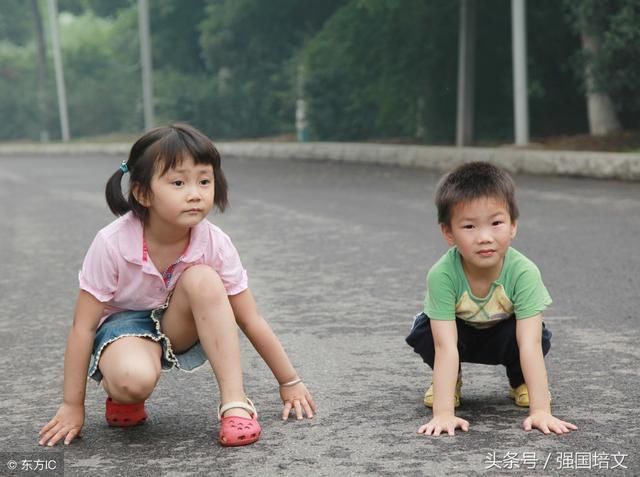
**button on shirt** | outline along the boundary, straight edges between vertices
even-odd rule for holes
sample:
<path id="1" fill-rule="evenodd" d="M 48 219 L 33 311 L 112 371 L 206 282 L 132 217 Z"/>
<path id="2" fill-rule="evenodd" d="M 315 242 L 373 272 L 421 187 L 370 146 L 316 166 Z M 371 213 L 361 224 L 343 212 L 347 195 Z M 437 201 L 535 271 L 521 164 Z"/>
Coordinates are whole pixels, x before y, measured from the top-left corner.
<path id="1" fill-rule="evenodd" d="M 130 211 L 99 231 L 86 254 L 79 276 L 80 288 L 91 294 L 106 305 L 100 324 L 109 316 L 114 313 L 127 310 L 148 310 L 157 308 L 164 304 L 170 291 L 174 288 L 182 272 L 194 264 L 205 264 L 211 266 L 220 276 L 228 295 L 235 295 L 247 289 L 248 278 L 237 251 L 230 239 L 221 229 L 205 219 L 192 228 L 188 247 L 176 263 L 166 284 L 163 276 L 144 252 L 143 225 Z"/>

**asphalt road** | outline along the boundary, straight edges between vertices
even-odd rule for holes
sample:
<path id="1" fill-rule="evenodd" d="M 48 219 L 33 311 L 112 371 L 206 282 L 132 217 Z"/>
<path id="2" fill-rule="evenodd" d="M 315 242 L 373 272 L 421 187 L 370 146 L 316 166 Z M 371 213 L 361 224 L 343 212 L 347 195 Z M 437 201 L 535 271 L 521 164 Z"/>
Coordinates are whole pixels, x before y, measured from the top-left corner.
<path id="1" fill-rule="evenodd" d="M 3 460 L 19 462 L 23 459 L 63 460 L 65 476 L 296 475 L 640 475 L 639 370 L 640 184 L 562 178 L 516 177 L 521 215 L 515 246 L 538 264 L 555 303 L 544 318 L 554 335 L 547 361 L 555 414 L 580 426 L 577 432 L 561 437 L 520 430 L 527 411 L 515 407 L 507 397 L 507 381 L 502 368 L 463 364 L 463 404 L 458 414 L 471 422 L 470 432 L 435 439 L 414 433 L 430 414 L 420 403 L 431 372 L 404 342 L 414 314 L 421 308 L 426 270 L 447 249 L 438 231 L 432 197 L 437 176 L 425 170 L 325 163 L 231 160 L 222 162 L 231 187 L 231 206 L 225 214 L 210 217 L 230 235 L 239 250 L 261 310 L 273 327 L 320 407 L 313 421 L 282 423 L 276 381 L 246 339 L 243 346 L 247 392 L 259 409 L 264 437 L 249 448 L 223 449 L 216 442 L 217 389 L 209 368 L 192 373 L 165 373 L 148 404 L 150 423 L 128 430 L 108 428 L 103 418 L 105 394 L 90 382 L 86 402 L 87 415 L 83 438 L 64 449 L 43 450 L 37 446 L 37 431 L 53 415 L 61 398 L 64 347 L 77 289 L 77 273 L 87 248 L 98 229 L 112 220 L 103 198 L 104 184 L 121 160 L 115 157 L 0 157 L 0 331 L 0 476 L 9 473 Z M 59 468 L 32 475 L 62 475 Z"/>

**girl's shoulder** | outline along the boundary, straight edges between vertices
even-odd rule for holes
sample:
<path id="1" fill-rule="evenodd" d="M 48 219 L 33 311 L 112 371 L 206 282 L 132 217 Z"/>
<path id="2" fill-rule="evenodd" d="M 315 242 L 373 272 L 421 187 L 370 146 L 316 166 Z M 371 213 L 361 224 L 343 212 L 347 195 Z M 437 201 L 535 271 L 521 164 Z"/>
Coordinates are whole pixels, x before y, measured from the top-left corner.
<path id="1" fill-rule="evenodd" d="M 197 225 L 195 230 L 196 234 L 196 238 L 205 239 L 213 245 L 219 245 L 224 242 L 230 241 L 230 237 L 218 226 L 214 224 L 207 219 L 205 219 Z"/>
<path id="2" fill-rule="evenodd" d="M 119 255 L 131 261 L 137 261 L 138 252 L 142 249 L 143 226 L 141 221 L 130 212 L 119 217 L 98 231 L 90 248 L 95 251 L 100 250 L 107 250 L 110 255 Z"/>
<path id="3" fill-rule="evenodd" d="M 130 212 L 129 212 L 117 218 L 98 231 L 97 235 L 100 235 L 106 238 L 111 237 L 118 236 L 122 234 L 131 234 L 142 233 L 142 222 Z"/>
<path id="4" fill-rule="evenodd" d="M 205 219 L 196 226 L 192 231 L 192 236 L 187 259 L 194 259 L 204 254 L 205 257 L 215 258 L 237 253 L 233 244 L 229 236 L 218 226 Z"/>
<path id="5" fill-rule="evenodd" d="M 208 219 L 204 219 L 199 223 L 197 227 L 200 227 L 210 232 L 210 233 L 221 234 L 226 235 L 224 231 L 218 226 L 213 223 L 209 220 Z"/>

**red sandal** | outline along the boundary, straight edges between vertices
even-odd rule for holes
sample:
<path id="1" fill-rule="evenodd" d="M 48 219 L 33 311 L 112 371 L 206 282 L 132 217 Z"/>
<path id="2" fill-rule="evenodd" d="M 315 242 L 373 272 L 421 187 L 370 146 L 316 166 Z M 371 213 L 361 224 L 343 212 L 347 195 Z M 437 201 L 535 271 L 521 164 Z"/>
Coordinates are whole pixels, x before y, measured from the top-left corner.
<path id="1" fill-rule="evenodd" d="M 129 427 L 138 425 L 144 423 L 148 417 L 144 405 L 144 401 L 137 403 L 128 404 L 126 403 L 116 403 L 109 397 L 106 401 L 105 417 L 109 426 L 120 427 Z"/>
<path id="2" fill-rule="evenodd" d="M 246 402 L 235 401 L 219 406 L 218 417 L 220 424 L 219 441 L 222 446 L 241 446 L 250 444 L 256 442 L 259 438 L 261 434 L 261 428 L 257 420 L 257 412 L 252 402 L 247 397 Z M 238 408 L 245 410 L 252 415 L 251 419 L 238 416 L 222 416 L 227 410 Z"/>

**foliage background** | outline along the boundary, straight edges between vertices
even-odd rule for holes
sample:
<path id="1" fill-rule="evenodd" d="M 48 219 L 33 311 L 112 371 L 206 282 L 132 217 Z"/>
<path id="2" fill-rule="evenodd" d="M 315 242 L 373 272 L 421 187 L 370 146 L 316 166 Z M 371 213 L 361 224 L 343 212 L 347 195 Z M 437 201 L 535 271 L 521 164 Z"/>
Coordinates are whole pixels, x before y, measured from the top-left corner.
<path id="1" fill-rule="evenodd" d="M 458 19 L 458 0 L 154 0 L 150 2 L 156 121 L 160 124 L 175 121 L 190 122 L 217 139 L 244 138 L 292 135 L 295 131 L 295 104 L 300 90 L 307 101 L 310 135 L 315 140 L 398 140 L 421 143 L 453 143 L 455 132 Z M 640 0 L 530 0 L 527 11 L 530 124 L 533 138 L 587 132 L 583 74 L 585 61 L 592 62 L 600 90 L 611 95 L 625 129 L 637 129 L 640 112 Z M 136 0 L 59 0 L 60 26 L 72 137 L 138 132 L 143 129 Z M 0 23 L 0 140 L 37 140 L 43 127 L 53 139 L 60 138 L 50 46 L 48 44 L 43 113 L 37 104 L 37 57 L 35 16 L 25 0 L 1 0 Z M 475 130 L 478 143 L 510 142 L 513 135 L 510 0 L 482 0 L 477 9 Z M 602 37 L 601 53 L 590 59 L 581 53 L 579 33 L 586 18 Z M 46 1 L 34 0 L 39 7 L 48 42 Z"/>

